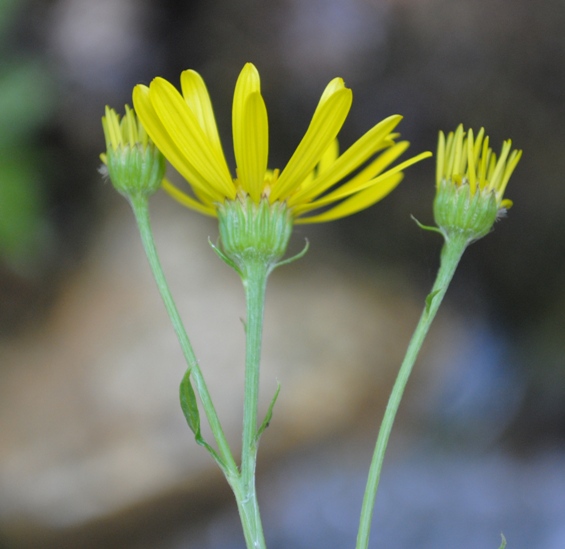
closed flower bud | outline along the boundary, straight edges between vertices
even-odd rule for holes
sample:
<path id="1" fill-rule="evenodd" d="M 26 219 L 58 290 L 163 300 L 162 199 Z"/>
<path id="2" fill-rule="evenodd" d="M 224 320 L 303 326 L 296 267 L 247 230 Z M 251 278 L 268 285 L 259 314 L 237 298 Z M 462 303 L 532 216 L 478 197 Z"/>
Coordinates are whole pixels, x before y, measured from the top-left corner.
<path id="1" fill-rule="evenodd" d="M 434 205 L 434 215 L 436 223 L 446 239 L 457 237 L 466 239 L 468 243 L 481 238 L 490 232 L 496 220 L 504 215 L 512 204 L 511 200 L 503 198 L 505 189 L 512 173 L 520 159 L 522 152 L 517 150 L 511 151 L 511 140 L 505 141 L 498 159 L 489 146 L 489 138 L 485 136 L 482 127 L 475 139 L 472 129 L 466 134 L 461 124 L 455 132 L 448 133 L 447 139 L 440 131 L 437 157 L 436 194 Z"/>
<path id="2" fill-rule="evenodd" d="M 113 185 L 120 193 L 129 198 L 142 195 L 147 196 L 155 193 L 160 187 L 165 174 L 166 165 L 164 156 L 155 146 L 136 117 L 134 111 L 126 105 L 126 113 L 121 120 L 118 114 L 107 106 L 102 122 L 106 141 L 106 153 L 100 156 L 104 164 L 102 171 L 107 173 Z"/>

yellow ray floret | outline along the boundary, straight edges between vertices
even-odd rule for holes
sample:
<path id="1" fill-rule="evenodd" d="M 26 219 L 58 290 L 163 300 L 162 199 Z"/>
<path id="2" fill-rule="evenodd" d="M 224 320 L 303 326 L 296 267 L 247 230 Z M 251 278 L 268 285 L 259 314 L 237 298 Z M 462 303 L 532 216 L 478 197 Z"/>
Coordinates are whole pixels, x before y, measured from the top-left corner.
<path id="1" fill-rule="evenodd" d="M 451 181 L 457 185 L 468 184 L 472 194 L 478 192 L 493 193 L 500 208 L 508 209 L 513 204 L 511 200 L 503 198 L 507 184 L 522 155 L 522 150 L 511 150 L 511 140 L 504 141 L 498 160 L 495 154 L 489 146 L 489 138 L 482 127 L 475 138 L 472 128 L 466 134 L 463 125 L 459 125 L 455 132 L 450 132 L 446 138 L 443 132 L 439 134 L 436 175 L 436 184 L 438 188 L 444 180 Z"/>
<path id="2" fill-rule="evenodd" d="M 283 202 L 291 209 L 295 223 L 321 222 L 340 218 L 364 209 L 385 197 L 402 180 L 404 168 L 432 155 L 426 151 L 393 167 L 390 166 L 409 147 L 407 142 L 395 142 L 398 134 L 392 133 L 402 118 L 398 115 L 389 117 L 377 124 L 342 154 L 338 151 L 337 136 L 348 114 L 353 96 L 341 78 L 334 78 L 323 92 L 306 133 L 283 170 L 268 169 L 269 135 L 267 110 L 261 93 L 259 73 L 253 64 L 243 66 L 235 87 L 232 115 L 233 144 L 236 164 L 235 175 L 230 172 L 222 148 L 210 98 L 203 79 L 193 70 L 184 71 L 181 76 L 181 93 L 163 78 L 155 78 L 149 86 L 138 85 L 134 88 L 133 99 L 135 110 L 149 136 L 173 166 L 189 183 L 191 190 L 188 194 L 165 180 L 163 186 L 168 193 L 185 206 L 209 215 L 216 215 L 217 206 L 227 201 L 248 196 L 255 202 L 266 199 L 271 203 Z"/>

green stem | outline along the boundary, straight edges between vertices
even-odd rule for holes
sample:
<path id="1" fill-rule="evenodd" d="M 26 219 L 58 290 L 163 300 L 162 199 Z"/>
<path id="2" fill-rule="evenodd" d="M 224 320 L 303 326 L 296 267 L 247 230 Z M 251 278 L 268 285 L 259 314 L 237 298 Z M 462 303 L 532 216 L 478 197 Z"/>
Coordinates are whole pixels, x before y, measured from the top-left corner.
<path id="1" fill-rule="evenodd" d="M 130 203 L 134 212 L 144 249 L 161 296 L 174 328 L 184 356 L 193 378 L 209 424 L 225 466 L 231 478 L 227 478 L 230 483 L 238 474 L 238 470 L 221 425 L 201 370 L 189 339 L 175 304 L 159 260 L 152 233 L 150 222 L 148 199 L 143 195 L 130 197 Z"/>
<path id="2" fill-rule="evenodd" d="M 130 199 L 147 257 L 162 298 L 173 325 L 199 396 L 223 462 L 227 479 L 235 495 L 245 538 L 248 549 L 266 549 L 255 488 L 255 469 L 258 439 L 257 430 L 257 418 L 259 383 L 259 371 L 266 283 L 269 272 L 269 265 L 262 262 L 252 263 L 246 266 L 246 272 L 243 278 L 247 303 L 246 342 L 246 363 L 242 459 L 240 471 L 235 462 L 192 347 L 166 281 L 157 253 L 150 225 L 148 202 L 146 196 L 137 196 Z"/>
<path id="3" fill-rule="evenodd" d="M 269 265 L 259 259 L 257 262 L 246 261 L 245 270 L 242 277 L 245 290 L 247 314 L 245 327 L 246 333 L 246 355 L 242 445 L 241 466 L 241 494 L 236 496 L 244 529 L 252 535 L 251 540 L 246 533 L 246 539 L 248 547 L 253 549 L 266 547 L 263 532 L 256 492 L 255 481 L 255 475 L 258 444 L 258 428 L 257 424 L 259 389 L 259 378 L 266 284 L 269 271 Z"/>
<path id="4" fill-rule="evenodd" d="M 464 251 L 468 244 L 468 238 L 454 238 L 446 241 L 442 250 L 440 267 L 432 290 L 426 300 L 426 305 L 410 342 L 392 390 L 389 399 L 378 435 L 368 477 L 362 508 L 357 540 L 356 549 L 367 549 L 376 495 L 387 445 L 398 408 L 412 369 L 431 324 L 437 312 Z"/>

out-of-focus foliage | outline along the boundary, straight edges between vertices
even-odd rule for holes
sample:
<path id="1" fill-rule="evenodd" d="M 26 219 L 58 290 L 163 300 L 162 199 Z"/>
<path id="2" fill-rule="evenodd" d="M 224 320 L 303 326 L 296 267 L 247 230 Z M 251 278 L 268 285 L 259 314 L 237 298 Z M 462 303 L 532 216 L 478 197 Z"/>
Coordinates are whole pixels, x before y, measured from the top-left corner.
<path id="1" fill-rule="evenodd" d="M 18 4 L 13 0 L 3 0 L 0 4 L 0 261 L 17 270 L 33 268 L 34 260 L 47 232 L 47 224 L 44 214 L 44 202 L 41 183 L 41 158 L 36 139 L 40 128 L 50 114 L 54 101 L 53 87 L 47 70 L 38 59 L 22 53 L 14 54 L 12 24 Z"/>

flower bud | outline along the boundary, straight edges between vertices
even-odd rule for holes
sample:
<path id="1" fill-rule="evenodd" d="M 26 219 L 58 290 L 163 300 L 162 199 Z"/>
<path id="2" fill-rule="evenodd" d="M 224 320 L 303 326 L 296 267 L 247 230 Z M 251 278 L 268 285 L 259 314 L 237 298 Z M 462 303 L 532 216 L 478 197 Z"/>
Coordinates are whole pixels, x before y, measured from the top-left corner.
<path id="1" fill-rule="evenodd" d="M 155 193 L 159 188 L 165 174 L 166 165 L 164 156 L 155 146 L 148 136 L 132 109 L 126 106 L 126 113 L 121 120 L 118 114 L 114 110 L 107 107 L 102 121 L 107 147 L 106 153 L 100 156 L 105 166 L 101 169 L 106 170 L 113 185 L 120 193 L 129 198 L 141 195 L 148 196 Z"/>
<path id="2" fill-rule="evenodd" d="M 511 201 L 502 197 L 510 177 L 520 159 L 522 152 L 517 150 L 511 152 L 511 140 L 505 141 L 498 159 L 489 146 L 489 138 L 485 137 L 483 127 L 475 138 L 471 129 L 466 136 L 462 124 L 454 132 L 449 133 L 447 138 L 440 132 L 437 156 L 436 193 L 434 204 L 434 217 L 439 228 L 447 239 L 455 236 L 465 238 L 468 243 L 481 238 L 490 232 L 496 220 L 503 216 L 508 208 L 512 205 Z"/>

